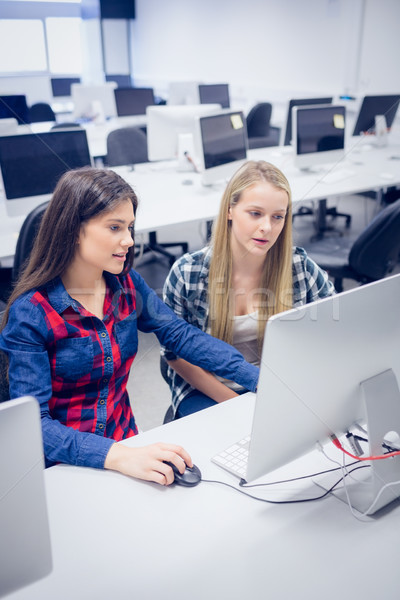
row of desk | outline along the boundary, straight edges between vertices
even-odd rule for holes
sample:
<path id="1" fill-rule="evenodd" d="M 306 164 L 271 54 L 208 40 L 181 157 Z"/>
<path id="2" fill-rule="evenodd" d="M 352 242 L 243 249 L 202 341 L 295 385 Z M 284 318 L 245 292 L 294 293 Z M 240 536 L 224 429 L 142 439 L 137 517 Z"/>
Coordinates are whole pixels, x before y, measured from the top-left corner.
<path id="1" fill-rule="evenodd" d="M 377 148 L 369 138 L 351 138 L 348 143 L 348 151 L 344 160 L 335 165 L 319 167 L 312 171 L 301 171 L 294 166 L 291 147 L 274 147 L 248 151 L 248 159 L 261 159 L 269 161 L 279 167 L 287 177 L 291 185 L 293 202 L 315 201 L 373 190 L 379 193 L 387 187 L 400 184 L 400 142 L 398 138 L 389 138 L 389 145 Z M 114 168 L 133 186 L 139 197 L 139 207 L 137 215 L 136 230 L 138 234 L 170 227 L 176 224 L 211 220 L 217 215 L 225 181 L 209 187 L 202 186 L 200 174 L 193 172 L 179 172 L 174 161 L 159 163 L 148 163 L 132 167 L 118 167 Z M 5 198 L 0 196 L 0 262 L 14 255 L 18 235 L 24 216 L 8 217 Z M 45 198 L 32 199 L 32 208 Z"/>
<path id="2" fill-rule="evenodd" d="M 73 598 L 107 598 L 151 600 L 224 600 L 263 599 L 334 600 L 342 593 L 351 598 L 398 600 L 400 580 L 397 564 L 399 555 L 398 530 L 400 523 L 400 503 L 396 502 L 363 522 L 354 517 L 346 504 L 331 496 L 319 501 L 293 504 L 267 504 L 247 497 L 224 485 L 203 481 L 193 489 L 173 485 L 166 488 L 111 472 L 62 465 L 46 470 L 45 475 L 54 568 L 48 577 L 10 596 L 14 600 L 65 600 Z M 201 471 L 204 480 L 221 481 L 238 487 L 237 480 L 210 461 L 211 457 L 250 432 L 254 406 L 254 395 L 249 393 L 201 412 L 138 435 L 123 442 L 130 446 L 139 446 L 159 441 L 183 444 Z M 256 496 L 275 501 L 308 498 L 320 495 L 321 491 L 310 479 L 287 484 L 246 490 Z M 333 466 L 319 453 L 315 451 L 268 475 L 269 482 L 317 472 Z"/>

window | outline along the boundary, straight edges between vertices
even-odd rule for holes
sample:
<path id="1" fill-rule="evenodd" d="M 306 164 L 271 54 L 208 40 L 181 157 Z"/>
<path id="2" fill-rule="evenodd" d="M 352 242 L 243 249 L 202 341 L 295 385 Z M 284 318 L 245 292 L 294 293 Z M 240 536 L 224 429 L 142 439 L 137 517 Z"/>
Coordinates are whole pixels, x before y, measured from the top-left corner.
<path id="1" fill-rule="evenodd" d="M 34 71 L 47 71 L 47 66 L 46 51 L 43 24 L 42 21 L 34 19 L 30 20 L 18 19 L 0 19 L 0 72 L 4 73 Z"/>
<path id="2" fill-rule="evenodd" d="M 82 73 L 82 55 L 81 18 L 64 18 L 46 18 L 46 29 L 49 59 L 49 69 L 51 73 L 72 74 Z"/>

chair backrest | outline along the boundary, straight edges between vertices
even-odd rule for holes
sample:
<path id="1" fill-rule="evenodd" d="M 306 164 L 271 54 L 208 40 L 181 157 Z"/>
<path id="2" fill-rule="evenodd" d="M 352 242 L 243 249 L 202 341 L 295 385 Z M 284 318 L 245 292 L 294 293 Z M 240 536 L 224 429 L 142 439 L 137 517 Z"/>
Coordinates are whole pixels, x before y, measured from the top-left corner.
<path id="1" fill-rule="evenodd" d="M 267 102 L 263 102 L 255 105 L 249 112 L 246 118 L 248 137 L 266 137 L 269 135 L 271 114 L 272 112 L 272 104 Z"/>
<path id="2" fill-rule="evenodd" d="M 114 130 L 109 133 L 107 139 L 107 155 L 106 162 L 108 166 L 131 165 L 148 161 L 147 146 L 147 136 L 139 127 L 129 126 Z"/>
<path id="3" fill-rule="evenodd" d="M 13 270 L 12 275 L 13 281 L 16 281 L 23 266 L 29 257 L 44 213 L 50 201 L 46 201 L 38 206 L 29 213 L 24 222 L 21 228 L 17 242 L 16 250 L 14 258 Z"/>
<path id="4" fill-rule="evenodd" d="M 55 113 L 49 104 L 42 102 L 31 105 L 29 109 L 30 120 L 32 123 L 37 122 L 52 121 L 56 121 Z"/>
<path id="5" fill-rule="evenodd" d="M 377 215 L 360 235 L 354 243 L 349 254 L 349 264 L 356 272 L 372 280 L 377 280 L 382 278 L 392 271 L 399 258 L 400 248 L 400 199 L 385 208 Z"/>

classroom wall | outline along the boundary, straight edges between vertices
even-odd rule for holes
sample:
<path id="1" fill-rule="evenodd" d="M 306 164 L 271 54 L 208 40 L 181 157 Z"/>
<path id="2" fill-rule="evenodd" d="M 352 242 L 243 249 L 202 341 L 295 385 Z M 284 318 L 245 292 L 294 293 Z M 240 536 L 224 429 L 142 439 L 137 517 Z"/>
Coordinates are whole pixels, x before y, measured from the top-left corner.
<path id="1" fill-rule="evenodd" d="M 132 61 L 135 80 L 141 83 L 152 83 L 162 89 L 168 80 L 201 80 L 205 82 L 228 81 L 239 95 L 242 87 L 259 94 L 270 91 L 293 91 L 313 93 L 381 93 L 398 92 L 400 88 L 398 61 L 400 53 L 400 37 L 397 30 L 400 19 L 400 2 L 396 0 L 246 0 L 136 0 L 136 20 L 132 22 Z"/>

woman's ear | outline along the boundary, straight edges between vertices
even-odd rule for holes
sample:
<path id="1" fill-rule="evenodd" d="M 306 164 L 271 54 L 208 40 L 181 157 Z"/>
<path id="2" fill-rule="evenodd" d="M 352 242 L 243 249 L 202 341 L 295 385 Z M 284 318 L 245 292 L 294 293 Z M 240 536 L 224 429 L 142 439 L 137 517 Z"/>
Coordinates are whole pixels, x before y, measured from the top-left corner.
<path id="1" fill-rule="evenodd" d="M 231 207 L 232 206 L 229 206 L 228 211 L 227 219 L 228 221 L 232 220 Z"/>

